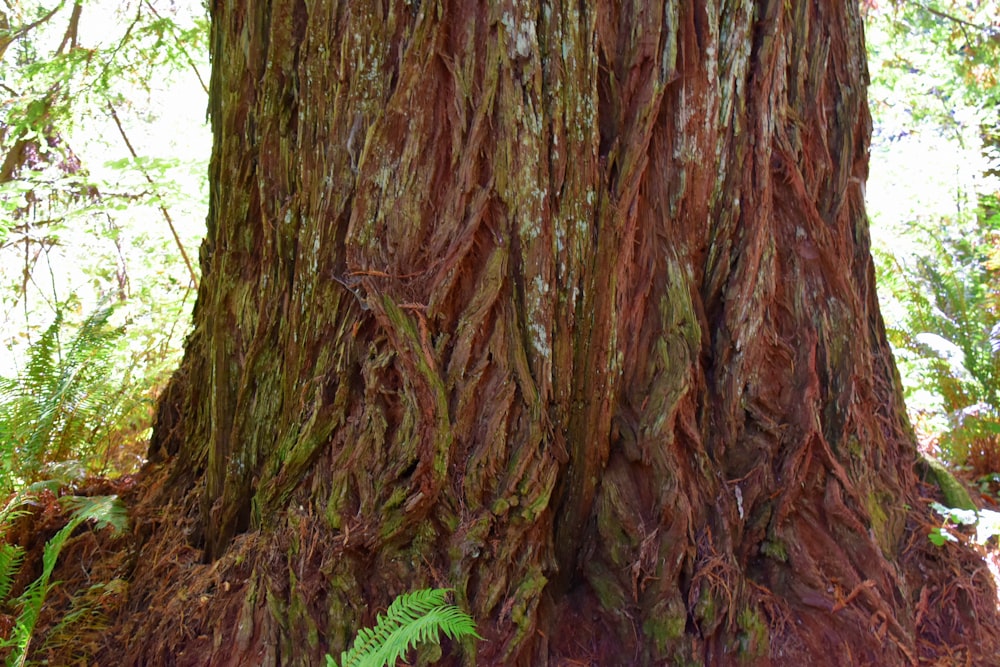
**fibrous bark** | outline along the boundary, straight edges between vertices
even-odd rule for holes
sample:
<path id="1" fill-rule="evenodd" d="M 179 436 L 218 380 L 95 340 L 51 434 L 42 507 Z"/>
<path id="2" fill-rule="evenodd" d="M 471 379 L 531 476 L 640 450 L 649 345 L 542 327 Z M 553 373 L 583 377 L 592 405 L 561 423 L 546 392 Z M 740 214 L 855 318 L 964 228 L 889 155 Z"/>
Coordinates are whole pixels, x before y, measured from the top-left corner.
<path id="1" fill-rule="evenodd" d="M 203 280 L 185 360 L 161 403 L 140 523 L 141 550 L 130 605 L 163 605 L 162 620 L 126 624 L 160 639 L 131 653 L 135 663 L 307 664 L 334 653 L 400 591 L 446 585 L 475 616 L 486 642 L 444 648 L 446 665 L 778 664 L 819 657 L 831 664 L 908 664 L 927 654 L 926 629 L 934 617 L 918 572 L 944 571 L 942 562 L 904 555 L 925 513 L 914 473 L 915 451 L 876 300 L 863 199 L 869 131 L 862 27 L 854 2 L 355 2 L 273 0 L 213 3 L 211 211 L 201 257 Z M 995 621 L 994 610 L 936 641 L 943 646 Z M 969 560 L 964 571 L 972 598 L 988 585 Z"/>

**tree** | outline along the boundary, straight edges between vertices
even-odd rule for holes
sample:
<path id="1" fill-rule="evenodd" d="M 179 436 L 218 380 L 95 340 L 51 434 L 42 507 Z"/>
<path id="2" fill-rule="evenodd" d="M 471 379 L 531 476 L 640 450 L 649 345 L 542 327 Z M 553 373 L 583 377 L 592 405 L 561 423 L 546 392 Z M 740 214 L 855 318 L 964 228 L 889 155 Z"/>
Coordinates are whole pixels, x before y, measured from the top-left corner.
<path id="1" fill-rule="evenodd" d="M 210 115 L 215 133 L 208 232 L 200 257 L 203 278 L 184 360 L 163 396 L 136 511 L 137 546 L 128 599 L 116 636 L 133 664 L 309 664 L 337 651 L 399 592 L 432 586 L 453 587 L 487 641 L 444 648 L 445 664 L 511 665 L 628 664 L 792 664 L 821 657 L 831 664 L 905 664 L 950 653 L 978 661 L 996 648 L 994 588 L 980 560 L 955 545 L 935 552 L 927 541 L 916 454 L 876 299 L 863 199 L 869 134 L 862 27 L 855 3 L 580 3 L 318 2 L 212 3 Z"/>

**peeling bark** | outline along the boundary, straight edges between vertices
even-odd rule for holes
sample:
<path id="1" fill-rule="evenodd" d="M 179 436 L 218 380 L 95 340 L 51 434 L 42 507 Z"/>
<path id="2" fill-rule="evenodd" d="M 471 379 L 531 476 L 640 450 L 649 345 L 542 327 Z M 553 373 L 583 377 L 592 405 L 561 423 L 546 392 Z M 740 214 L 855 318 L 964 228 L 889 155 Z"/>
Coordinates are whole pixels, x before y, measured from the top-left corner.
<path id="1" fill-rule="evenodd" d="M 315 664 L 326 651 L 337 655 L 354 631 L 401 591 L 447 585 L 476 617 L 486 642 L 445 648 L 444 665 L 784 664 L 821 657 L 829 664 L 910 664 L 923 655 L 920 575 L 941 563 L 903 560 L 911 533 L 926 516 L 914 471 L 916 453 L 877 304 L 863 199 L 870 127 L 861 21 L 855 3 L 801 2 L 365 2 L 213 2 L 211 116 L 215 134 L 208 233 L 201 255 L 202 283 L 185 360 L 161 404 L 143 517 L 166 511 L 179 518 L 148 527 L 131 595 L 135 607 L 201 587 L 212 600 L 205 608 L 127 627 L 162 639 L 133 651 L 130 661 L 147 664 Z M 162 576 L 178 553 L 155 545 L 186 534 L 185 575 Z"/>

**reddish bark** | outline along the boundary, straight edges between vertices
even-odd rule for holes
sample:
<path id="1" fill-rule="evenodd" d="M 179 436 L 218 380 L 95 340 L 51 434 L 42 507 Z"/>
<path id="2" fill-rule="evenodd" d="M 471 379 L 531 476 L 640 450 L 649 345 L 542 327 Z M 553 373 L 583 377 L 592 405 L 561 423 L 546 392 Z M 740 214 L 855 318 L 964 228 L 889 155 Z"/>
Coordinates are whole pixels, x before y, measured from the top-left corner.
<path id="1" fill-rule="evenodd" d="M 952 652 L 976 661 L 996 648 L 996 610 L 981 562 L 959 549 L 945 557 L 925 548 L 926 511 L 914 471 L 916 455 L 876 300 L 863 200 L 869 131 L 862 27 L 854 2 L 569 3 L 331 2 L 213 2 L 211 114 L 215 134 L 208 233 L 202 252 L 202 283 L 186 357 L 163 400 L 136 520 L 138 559 L 117 638 L 156 637 L 127 647 L 131 664 L 308 664 L 334 653 L 400 591 L 448 585 L 477 619 L 486 642 L 445 647 L 445 664 L 512 665 L 645 664 L 906 664 Z M 977 617 L 949 627 L 942 607 L 964 596 Z"/>

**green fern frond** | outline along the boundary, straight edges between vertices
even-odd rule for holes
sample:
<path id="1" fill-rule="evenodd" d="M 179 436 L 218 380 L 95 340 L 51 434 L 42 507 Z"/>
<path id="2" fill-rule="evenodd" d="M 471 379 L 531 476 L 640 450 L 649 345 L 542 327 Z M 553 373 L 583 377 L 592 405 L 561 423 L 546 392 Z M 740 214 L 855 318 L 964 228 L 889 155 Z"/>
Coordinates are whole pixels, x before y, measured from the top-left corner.
<path id="1" fill-rule="evenodd" d="M 23 509 L 24 505 L 35 498 L 31 495 L 23 493 L 19 493 L 11 496 L 0 510 L 0 538 L 4 535 L 9 524 L 10 524 L 19 517 L 26 514 L 27 510 Z"/>
<path id="2" fill-rule="evenodd" d="M 59 310 L 54 320 L 27 352 L 27 362 L 17 378 L 0 380 L 0 492 L 22 488 L 37 479 L 45 464 L 62 460 L 74 454 L 86 454 L 98 435 L 121 416 L 117 408 L 122 401 L 119 396 L 123 388 L 113 381 L 114 357 L 125 329 L 109 325 L 114 306 L 99 307 L 89 315 L 64 347 L 60 341 L 63 329 L 63 315 Z"/>
<path id="3" fill-rule="evenodd" d="M 996 227 L 981 220 L 948 220 L 940 219 L 919 226 L 922 242 L 920 255 L 907 260 L 893 259 L 884 266 L 882 285 L 889 287 L 892 297 L 906 312 L 888 332 L 909 378 L 908 396 L 915 394 L 923 408 L 942 417 L 939 445 L 945 457 L 955 464 L 966 465 L 973 452 L 984 466 L 999 457 L 1000 436 L 995 430 L 1000 422 L 1000 322 L 997 317 L 999 268 L 998 255 L 992 250 Z"/>
<path id="4" fill-rule="evenodd" d="M 25 554 L 24 550 L 21 546 L 0 543 L 0 602 L 5 601 L 9 595 L 16 575 L 23 561 Z"/>
<path id="5" fill-rule="evenodd" d="M 116 495 L 87 497 L 83 496 L 65 496 L 59 500 L 72 513 L 73 519 L 78 524 L 87 521 L 93 521 L 98 529 L 110 526 L 115 533 L 122 533 L 127 529 L 128 523 L 127 511 L 124 505 Z"/>
<path id="6" fill-rule="evenodd" d="M 54 371 L 58 368 L 59 346 L 59 336 L 63 323 L 63 314 L 61 309 L 56 311 L 56 316 L 52 323 L 42 334 L 40 338 L 31 345 L 28 355 L 28 361 L 25 371 L 22 375 L 22 382 L 29 390 L 47 395 L 55 384 L 58 374 Z"/>
<path id="7" fill-rule="evenodd" d="M 19 610 L 15 625 L 9 638 L 0 640 L 0 648 L 14 648 L 8 659 L 8 664 L 23 664 L 43 604 L 49 592 L 55 584 L 51 582 L 51 577 L 60 553 L 66 542 L 78 526 L 87 521 L 94 521 L 98 527 L 109 525 L 119 533 L 125 526 L 125 508 L 116 496 L 99 496 L 87 498 L 78 498 L 74 501 L 65 503 L 72 507 L 72 514 L 68 523 L 53 536 L 46 544 L 43 551 L 43 567 L 41 575 L 27 586 L 14 603 Z"/>
<path id="8" fill-rule="evenodd" d="M 439 643 L 441 632 L 453 639 L 469 636 L 480 638 L 476 632 L 474 620 L 460 609 L 446 602 L 446 597 L 451 589 L 424 589 L 401 595 L 394 600 L 384 616 L 379 614 L 375 628 L 361 628 L 351 649 L 341 654 L 341 667 L 381 667 L 392 666 L 411 648 L 425 642 Z M 333 663 L 332 659 L 328 657 L 328 664 Z"/>

